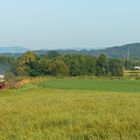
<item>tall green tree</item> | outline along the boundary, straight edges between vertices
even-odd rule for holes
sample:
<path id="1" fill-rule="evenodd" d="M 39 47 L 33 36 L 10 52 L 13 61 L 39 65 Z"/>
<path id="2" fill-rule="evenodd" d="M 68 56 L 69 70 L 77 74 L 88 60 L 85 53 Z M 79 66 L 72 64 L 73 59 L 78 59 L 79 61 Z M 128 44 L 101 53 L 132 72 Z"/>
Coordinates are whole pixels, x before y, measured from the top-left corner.
<path id="1" fill-rule="evenodd" d="M 86 74 L 89 75 L 94 75 L 96 71 L 96 61 L 97 61 L 95 57 L 91 56 L 86 56 Z"/>
<path id="2" fill-rule="evenodd" d="M 69 75 L 69 69 L 67 65 L 66 65 L 62 59 L 55 59 L 57 60 L 53 60 L 49 65 L 48 68 L 49 74 L 56 76 L 65 76 Z"/>
<path id="3" fill-rule="evenodd" d="M 96 64 L 96 76 L 104 76 L 108 74 L 109 67 L 108 64 L 107 57 L 103 54 L 101 54 L 98 58 Z"/>
<path id="4" fill-rule="evenodd" d="M 29 75 L 29 72 L 31 68 L 31 64 L 36 61 L 36 56 L 33 52 L 29 51 L 27 52 L 17 59 L 16 66 L 16 71 L 18 75 Z"/>
<path id="5" fill-rule="evenodd" d="M 68 65 L 69 69 L 69 75 L 72 76 L 76 76 L 80 75 L 80 67 L 78 55 L 74 55 L 68 54 L 69 55 L 65 55 L 64 58 L 64 62 Z"/>
<path id="6" fill-rule="evenodd" d="M 109 70 L 111 75 L 114 76 L 123 76 L 123 65 L 121 61 L 117 59 L 112 59 L 110 60 L 109 61 Z"/>
<path id="7" fill-rule="evenodd" d="M 39 62 L 41 73 L 44 75 L 48 75 L 49 73 L 49 69 L 48 68 L 51 61 L 52 60 L 50 60 L 46 57 L 44 56 L 40 58 Z"/>

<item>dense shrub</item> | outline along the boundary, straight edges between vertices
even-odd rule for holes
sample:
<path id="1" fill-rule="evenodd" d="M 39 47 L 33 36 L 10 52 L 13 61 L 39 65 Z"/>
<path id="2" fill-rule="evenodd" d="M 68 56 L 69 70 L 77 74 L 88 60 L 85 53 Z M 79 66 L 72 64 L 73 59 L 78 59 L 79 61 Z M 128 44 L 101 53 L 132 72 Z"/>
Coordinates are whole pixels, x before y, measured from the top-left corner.
<path id="1" fill-rule="evenodd" d="M 114 76 L 123 76 L 123 66 L 121 61 L 116 59 L 111 59 L 109 62 L 109 70 L 111 75 Z"/>

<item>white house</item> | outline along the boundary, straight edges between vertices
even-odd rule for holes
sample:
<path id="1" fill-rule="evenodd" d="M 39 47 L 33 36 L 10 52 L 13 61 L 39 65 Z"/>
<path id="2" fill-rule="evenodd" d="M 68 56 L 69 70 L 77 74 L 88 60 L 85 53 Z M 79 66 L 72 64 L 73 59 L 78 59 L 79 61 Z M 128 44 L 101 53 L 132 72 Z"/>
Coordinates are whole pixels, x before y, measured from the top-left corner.
<path id="1" fill-rule="evenodd" d="M 136 70 L 140 70 L 140 66 L 135 66 L 134 69 Z"/>

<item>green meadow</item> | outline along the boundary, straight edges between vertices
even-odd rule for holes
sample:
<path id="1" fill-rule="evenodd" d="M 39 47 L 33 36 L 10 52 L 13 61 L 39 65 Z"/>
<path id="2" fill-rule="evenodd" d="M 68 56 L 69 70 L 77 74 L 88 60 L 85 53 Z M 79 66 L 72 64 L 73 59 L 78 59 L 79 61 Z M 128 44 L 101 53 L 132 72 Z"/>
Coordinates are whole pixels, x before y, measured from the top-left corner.
<path id="1" fill-rule="evenodd" d="M 140 80 L 97 80 L 89 79 L 67 78 L 61 79 L 55 78 L 54 79 L 42 80 L 36 81 L 38 80 L 33 81 L 15 89 L 11 89 L 0 91 L 0 140 L 139 140 L 140 138 Z"/>
<path id="2" fill-rule="evenodd" d="M 86 79 L 67 79 L 63 78 L 65 79 L 59 79 L 45 80 L 36 84 L 37 85 L 40 87 L 52 89 L 56 89 L 71 90 L 85 90 L 102 91 L 121 92 L 125 92 L 130 93 L 140 92 L 140 81 L 138 80 L 108 80 Z"/>

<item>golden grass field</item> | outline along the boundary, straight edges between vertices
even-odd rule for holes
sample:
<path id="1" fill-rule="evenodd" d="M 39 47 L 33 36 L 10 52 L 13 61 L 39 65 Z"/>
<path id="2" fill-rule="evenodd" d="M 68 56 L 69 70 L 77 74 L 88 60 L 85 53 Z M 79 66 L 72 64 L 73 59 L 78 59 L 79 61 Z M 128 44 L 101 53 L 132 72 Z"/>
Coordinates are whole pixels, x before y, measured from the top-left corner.
<path id="1" fill-rule="evenodd" d="M 29 83 L 16 89 L 12 89 L 0 91 L 0 140 L 140 140 L 140 92 L 137 91 L 136 93 L 131 92 L 127 93 L 127 92 L 106 91 L 102 91 L 91 89 L 90 90 L 86 89 L 57 89 L 57 85 L 55 80 L 56 88 L 46 87 L 41 87 L 40 83 Z M 78 80 L 77 83 L 78 86 Z"/>

